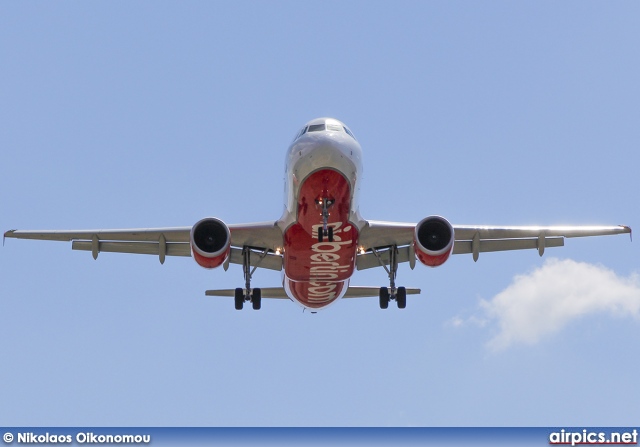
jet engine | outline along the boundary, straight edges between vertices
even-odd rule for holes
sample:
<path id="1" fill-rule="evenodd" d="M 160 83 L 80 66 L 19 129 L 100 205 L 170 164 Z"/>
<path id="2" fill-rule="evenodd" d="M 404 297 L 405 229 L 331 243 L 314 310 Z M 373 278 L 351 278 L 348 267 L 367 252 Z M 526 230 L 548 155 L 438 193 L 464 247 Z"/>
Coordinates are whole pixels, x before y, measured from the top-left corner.
<path id="1" fill-rule="evenodd" d="M 231 237 L 229 228 L 224 222 L 216 218 L 205 218 L 196 223 L 193 227 L 190 234 L 190 241 L 193 257 L 200 266 L 210 269 L 218 267 L 224 263 L 230 254 L 230 249 Z"/>
<path id="2" fill-rule="evenodd" d="M 453 250 L 454 240 L 454 231 L 453 227 L 445 218 L 438 216 L 430 216 L 425 218 L 416 225 L 414 235 L 414 247 L 416 256 L 425 266 L 436 267 L 442 265 L 449 257 Z"/>

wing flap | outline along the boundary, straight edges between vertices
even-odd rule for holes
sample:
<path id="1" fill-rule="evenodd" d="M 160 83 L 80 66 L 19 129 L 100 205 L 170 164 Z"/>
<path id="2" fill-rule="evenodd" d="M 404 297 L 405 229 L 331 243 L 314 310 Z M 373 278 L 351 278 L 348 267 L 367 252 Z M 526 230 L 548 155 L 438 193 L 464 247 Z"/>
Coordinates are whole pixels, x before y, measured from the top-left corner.
<path id="1" fill-rule="evenodd" d="M 97 253 L 103 252 L 154 255 L 160 256 L 160 243 L 156 242 L 124 242 L 98 241 Z M 251 266 L 274 270 L 281 271 L 283 262 L 281 256 L 267 253 L 261 258 L 261 253 L 253 252 L 255 256 L 251 256 Z M 189 243 L 171 243 L 167 242 L 166 247 L 165 256 L 176 256 L 191 257 L 191 247 Z M 90 241 L 82 241 L 74 240 L 72 243 L 72 250 L 93 251 L 94 247 L 94 242 Z M 242 265 L 243 261 L 242 250 L 237 248 L 231 248 L 229 263 Z"/>
<path id="2" fill-rule="evenodd" d="M 558 236 L 570 238 L 575 237 L 581 237 L 611 235 L 631 233 L 630 227 L 621 225 L 617 226 L 509 226 L 502 227 L 494 226 L 472 226 L 454 225 L 455 238 L 456 242 L 460 240 L 472 240 L 477 233 L 480 239 L 503 239 L 526 238 L 537 238 L 543 233 L 545 237 L 552 236 Z"/>
<path id="3" fill-rule="evenodd" d="M 414 229 L 416 224 L 407 223 L 376 221 L 367 221 L 366 225 L 360 230 L 360 237 L 359 244 L 366 249 L 373 247 L 383 247 L 395 245 L 400 246 L 408 245 L 413 242 Z"/>
<path id="4" fill-rule="evenodd" d="M 277 271 L 281 271 L 283 266 L 283 261 L 282 256 L 268 253 L 264 254 L 254 251 L 252 251 L 252 256 L 250 256 L 250 261 L 251 267 L 256 267 L 274 270 Z M 235 264 L 243 265 L 243 260 L 242 249 L 232 248 L 230 255 L 229 262 Z"/>
<path id="5" fill-rule="evenodd" d="M 356 266 L 357 270 L 364 270 L 381 266 L 380 261 L 385 265 L 390 265 L 390 253 L 389 249 L 377 251 L 380 259 L 373 253 L 358 254 L 356 261 Z M 398 247 L 397 259 L 399 263 L 410 261 L 411 256 L 414 256 L 410 246 L 406 246 L 402 247 Z"/>
<path id="6" fill-rule="evenodd" d="M 247 246 L 252 247 L 267 248 L 273 251 L 283 246 L 283 237 L 282 232 L 275 221 L 263 222 L 241 224 L 235 224 L 229 225 L 231 236 L 231 245 L 234 247 L 240 247 Z"/>
<path id="7" fill-rule="evenodd" d="M 538 238 L 530 238 L 526 239 L 509 239 L 487 240 L 479 240 L 479 252 L 490 252 L 505 251 L 527 249 L 540 249 Z M 453 254 L 468 254 L 473 253 L 473 241 L 462 240 L 464 241 L 455 241 L 453 249 Z M 564 238 L 560 237 L 548 237 L 544 239 L 544 247 L 557 247 L 564 246 Z"/>
<path id="8" fill-rule="evenodd" d="M 124 253 L 131 254 L 160 255 L 160 244 L 157 242 L 122 242 L 98 241 L 98 252 Z M 166 256 L 178 256 L 191 257 L 190 243 L 166 243 Z M 74 240 L 72 243 L 72 250 L 93 251 L 93 241 L 80 241 Z"/>

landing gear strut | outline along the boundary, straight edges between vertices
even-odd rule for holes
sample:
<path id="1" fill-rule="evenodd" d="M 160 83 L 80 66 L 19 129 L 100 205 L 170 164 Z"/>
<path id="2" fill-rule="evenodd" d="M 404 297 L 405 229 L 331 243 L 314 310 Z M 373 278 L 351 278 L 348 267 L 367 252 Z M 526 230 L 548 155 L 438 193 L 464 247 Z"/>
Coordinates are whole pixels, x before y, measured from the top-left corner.
<path id="1" fill-rule="evenodd" d="M 379 304 L 381 309 L 387 309 L 390 300 L 395 300 L 397 304 L 398 308 L 402 309 L 406 308 L 406 287 L 396 287 L 395 281 L 397 274 L 398 262 L 397 258 L 398 250 L 396 245 L 389 247 L 389 269 L 382 260 L 378 252 L 375 248 L 371 248 L 379 263 L 384 267 L 388 274 L 390 284 L 389 288 L 385 287 L 381 287 L 379 293 Z"/>
<path id="2" fill-rule="evenodd" d="M 242 248 L 243 266 L 243 271 L 245 282 L 245 288 L 236 288 L 234 296 L 235 305 L 235 309 L 239 310 L 243 309 L 244 301 L 251 302 L 254 310 L 259 310 L 261 307 L 261 289 L 257 288 L 251 289 L 251 278 L 253 273 L 257 267 L 257 265 L 251 270 L 251 249 L 246 246 Z M 266 255 L 267 251 L 266 249 L 259 260 L 261 260 Z"/>
<path id="3" fill-rule="evenodd" d="M 317 203 L 322 207 L 322 229 L 318 231 L 318 242 L 323 242 L 325 237 L 327 237 L 329 242 L 333 242 L 333 228 L 328 226 L 328 220 L 329 214 L 328 209 L 335 203 L 334 199 L 323 198 L 319 199 Z"/>

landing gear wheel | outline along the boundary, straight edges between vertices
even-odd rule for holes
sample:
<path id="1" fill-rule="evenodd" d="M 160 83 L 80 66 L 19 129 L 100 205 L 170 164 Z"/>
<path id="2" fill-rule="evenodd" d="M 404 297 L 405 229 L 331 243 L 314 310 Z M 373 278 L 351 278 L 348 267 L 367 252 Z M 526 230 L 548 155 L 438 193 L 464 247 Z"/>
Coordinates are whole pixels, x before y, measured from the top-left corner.
<path id="1" fill-rule="evenodd" d="M 234 296 L 235 300 L 235 309 L 237 310 L 241 310 L 243 309 L 244 299 L 244 292 L 242 288 L 237 288 L 236 287 Z"/>
<path id="2" fill-rule="evenodd" d="M 252 305 L 254 310 L 259 310 L 261 307 L 261 289 L 256 287 L 253 291 L 251 299 L 252 301 Z"/>
<path id="3" fill-rule="evenodd" d="M 397 291 L 396 296 L 397 305 L 399 309 L 403 309 L 406 308 L 406 288 L 404 287 L 398 287 Z"/>
<path id="4" fill-rule="evenodd" d="M 335 203 L 335 199 L 325 197 L 316 200 L 316 204 L 322 208 L 322 228 L 318 230 L 318 242 L 322 243 L 325 237 L 328 238 L 328 242 L 333 242 L 333 228 L 328 226 L 328 222 L 330 214 L 328 209 Z"/>
<path id="5" fill-rule="evenodd" d="M 379 304 L 381 309 L 387 309 L 389 305 L 389 291 L 387 287 L 381 287 L 379 293 Z"/>

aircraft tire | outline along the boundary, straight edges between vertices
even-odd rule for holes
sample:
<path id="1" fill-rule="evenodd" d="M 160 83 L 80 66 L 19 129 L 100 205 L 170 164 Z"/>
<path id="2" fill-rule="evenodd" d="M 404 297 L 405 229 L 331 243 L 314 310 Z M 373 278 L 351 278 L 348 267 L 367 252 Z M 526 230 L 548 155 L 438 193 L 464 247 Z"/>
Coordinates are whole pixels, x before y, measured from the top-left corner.
<path id="1" fill-rule="evenodd" d="M 381 287 L 379 293 L 379 304 L 381 309 L 387 309 L 389 305 L 389 292 L 387 287 Z"/>
<path id="2" fill-rule="evenodd" d="M 237 310 L 241 310 L 243 309 L 244 299 L 244 292 L 242 288 L 237 288 L 236 287 L 234 296 L 235 300 L 235 309 Z"/>
<path id="3" fill-rule="evenodd" d="M 253 289 L 252 298 L 252 306 L 254 310 L 259 310 L 261 307 L 261 289 L 259 288 L 255 288 Z"/>
<path id="4" fill-rule="evenodd" d="M 402 309 L 406 308 L 406 288 L 404 287 L 398 287 L 397 292 L 396 298 L 398 309 Z"/>

